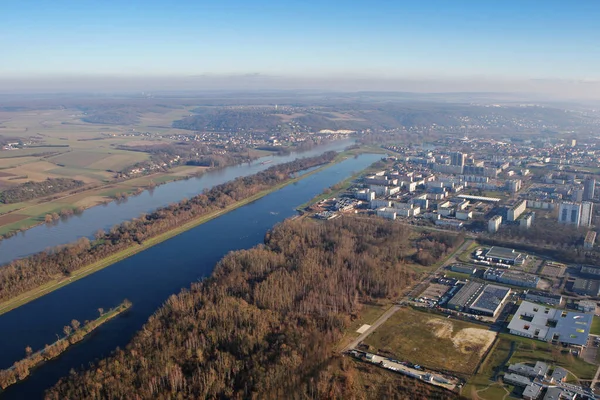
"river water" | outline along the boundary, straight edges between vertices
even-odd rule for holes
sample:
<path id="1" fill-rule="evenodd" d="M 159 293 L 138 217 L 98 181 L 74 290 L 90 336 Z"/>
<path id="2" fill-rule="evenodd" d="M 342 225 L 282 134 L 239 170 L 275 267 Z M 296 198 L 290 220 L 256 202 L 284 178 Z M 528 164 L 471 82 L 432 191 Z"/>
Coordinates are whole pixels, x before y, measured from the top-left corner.
<path id="1" fill-rule="evenodd" d="M 93 274 L 1 316 L 0 323 L 0 368 L 5 368 L 24 356 L 26 346 L 31 346 L 34 351 L 55 340 L 58 333 L 74 318 L 82 321 L 95 318 L 99 307 L 107 309 L 116 305 L 126 297 L 134 304 L 129 311 L 103 325 L 83 341 L 73 346 L 65 353 L 35 370 L 28 379 L 7 389 L 0 399 L 42 399 L 44 391 L 73 368 L 77 369 L 107 355 L 118 346 L 125 346 L 153 313 L 173 293 L 210 274 L 218 260 L 230 251 L 249 248 L 263 242 L 265 233 L 274 225 L 295 214 L 295 207 L 309 200 L 326 188 L 365 168 L 379 159 L 382 155 L 365 154 L 351 158 L 274 192 L 254 202 L 239 208 Z"/>
<path id="2" fill-rule="evenodd" d="M 275 165 L 295 160 L 300 157 L 309 157 L 319 155 L 331 150 L 340 151 L 355 143 L 354 140 L 348 139 L 328 143 L 306 151 L 282 156 L 271 156 L 265 157 L 248 164 L 243 164 L 207 172 L 200 177 L 172 182 L 159 186 L 150 191 L 146 191 L 138 196 L 130 197 L 124 202 L 113 202 L 85 210 L 81 215 L 72 217 L 64 221 L 60 221 L 55 225 L 40 225 L 10 238 L 0 241 L 0 265 L 25 256 L 59 245 L 73 242 L 82 237 L 92 237 L 94 233 L 100 229 L 107 230 L 113 226 L 132 219 L 166 205 L 178 202 L 184 198 L 189 198 L 201 193 L 205 189 L 230 181 L 238 177 L 251 175 Z M 264 165 L 264 161 L 272 161 Z"/>

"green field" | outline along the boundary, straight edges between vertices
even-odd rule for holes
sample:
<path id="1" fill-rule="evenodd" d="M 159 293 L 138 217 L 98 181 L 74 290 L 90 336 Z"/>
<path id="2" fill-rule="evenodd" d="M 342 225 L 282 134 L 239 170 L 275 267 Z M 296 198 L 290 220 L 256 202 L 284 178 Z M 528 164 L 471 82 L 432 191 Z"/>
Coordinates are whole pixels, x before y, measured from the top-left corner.
<path id="1" fill-rule="evenodd" d="M 592 325 L 590 329 L 590 333 L 594 335 L 600 335 L 600 317 L 594 316 L 593 318 Z"/>
<path id="2" fill-rule="evenodd" d="M 497 341 L 479 370 L 470 380 L 463 390 L 463 395 L 470 396 L 476 392 L 481 399 L 488 400 L 495 400 L 498 393 L 506 394 L 501 384 L 492 380 L 497 371 L 500 377 L 503 367 L 513 363 L 524 362 L 533 364 L 537 361 L 543 361 L 553 365 L 558 365 L 570 371 L 574 376 L 570 376 L 569 380 L 580 379 L 592 379 L 598 367 L 597 365 L 589 364 L 582 359 L 574 356 L 560 346 L 554 346 L 545 342 L 503 333 L 498 336 Z M 511 346 L 515 348 L 511 357 Z M 507 390 L 513 390 L 509 386 Z"/>
<path id="3" fill-rule="evenodd" d="M 482 356 L 492 343 L 496 335 L 481 325 L 447 318 L 407 308 L 397 311 L 363 342 L 370 347 L 370 351 L 385 355 L 390 355 L 397 359 L 409 361 L 436 370 L 453 372 L 457 374 L 466 375 L 473 373 Z"/>

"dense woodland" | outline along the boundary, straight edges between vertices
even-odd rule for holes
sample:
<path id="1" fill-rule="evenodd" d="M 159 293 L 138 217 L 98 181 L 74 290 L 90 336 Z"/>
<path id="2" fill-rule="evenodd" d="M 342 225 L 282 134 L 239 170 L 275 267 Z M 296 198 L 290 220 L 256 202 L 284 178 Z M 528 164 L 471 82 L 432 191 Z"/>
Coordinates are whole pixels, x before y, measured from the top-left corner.
<path id="1" fill-rule="evenodd" d="M 94 240 L 83 238 L 75 243 L 32 255 L 12 262 L 0 268 L 0 302 L 35 288 L 60 276 L 67 276 L 74 271 L 135 244 L 141 244 L 147 239 L 175 228 L 189 221 L 242 200 L 285 181 L 294 173 L 312 167 L 333 161 L 336 152 L 328 152 L 319 156 L 299 159 L 288 163 L 277 165 L 251 176 L 241 178 L 216 186 L 202 194 L 144 215 L 111 228 L 109 232 L 100 231 L 96 233 Z"/>
<path id="2" fill-rule="evenodd" d="M 403 249 L 410 247 L 408 227 L 390 221 L 347 217 L 323 223 L 306 220 L 285 221 L 265 237 L 265 244 L 252 249 L 232 252 L 221 260 L 210 277 L 171 297 L 149 320 L 128 346 L 86 371 L 70 374 L 47 393 L 47 399 L 81 398 L 158 399 L 174 398 L 267 399 L 338 398 L 342 399 L 361 398 L 445 399 L 455 394 L 403 377 L 396 377 L 397 381 L 378 384 L 376 380 L 364 382 L 359 376 L 362 365 L 334 353 L 334 347 L 351 318 L 361 312 L 361 302 L 383 298 L 396 298 L 414 279 L 413 273 L 405 266 Z"/>
<path id="3" fill-rule="evenodd" d="M 0 203 L 8 204 L 20 202 L 63 192 L 73 189 L 79 188 L 85 185 L 83 181 L 66 178 L 47 178 L 46 180 L 39 182 L 30 181 L 14 186 L 12 186 L 0 192 Z"/>

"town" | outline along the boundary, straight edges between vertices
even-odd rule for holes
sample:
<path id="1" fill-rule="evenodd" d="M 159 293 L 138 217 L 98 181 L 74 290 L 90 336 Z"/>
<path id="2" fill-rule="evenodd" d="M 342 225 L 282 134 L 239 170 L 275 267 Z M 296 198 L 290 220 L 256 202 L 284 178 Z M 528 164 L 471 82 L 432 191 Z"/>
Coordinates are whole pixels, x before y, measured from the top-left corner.
<path id="1" fill-rule="evenodd" d="M 344 186 L 328 188 L 329 195 L 302 210 L 318 219 L 329 220 L 347 215 L 389 219 L 422 231 L 448 231 L 465 236 L 464 245 L 441 265 L 430 269 L 420 284 L 398 303 L 392 316 L 386 315 L 383 323 L 365 324 L 357 329 L 358 339 L 345 349 L 355 358 L 469 396 L 476 390 L 480 399 L 496 398 L 499 388 L 514 398 L 535 399 L 600 399 L 600 309 L 600 267 L 595 265 L 597 213 L 596 173 L 598 166 L 597 143 L 580 145 L 574 140 L 545 143 L 541 149 L 530 143 L 513 144 L 494 140 L 461 138 L 425 146 L 383 145 L 391 154 Z M 451 345 L 462 332 L 470 344 L 461 361 L 475 364 L 469 369 L 450 366 L 452 358 L 443 348 Z M 427 337 L 438 351 L 432 354 L 410 350 L 424 344 L 416 337 L 431 329 L 438 333 Z M 535 238 L 541 229 L 550 229 L 555 232 L 544 241 Z M 390 333 L 404 337 L 409 344 L 399 344 Z M 552 252 L 553 240 L 559 240 L 560 251 Z M 434 357 L 446 359 L 447 363 L 434 361 Z"/>

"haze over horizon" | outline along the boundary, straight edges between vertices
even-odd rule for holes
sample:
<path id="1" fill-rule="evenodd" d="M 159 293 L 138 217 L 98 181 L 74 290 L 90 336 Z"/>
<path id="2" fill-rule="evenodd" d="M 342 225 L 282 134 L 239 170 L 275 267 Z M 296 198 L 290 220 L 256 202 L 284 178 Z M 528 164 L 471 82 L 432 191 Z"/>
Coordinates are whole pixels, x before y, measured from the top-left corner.
<path id="1" fill-rule="evenodd" d="M 534 2 L 508 1 L 497 4 L 475 1 L 448 2 L 436 0 L 422 2 L 356 1 L 318 3 L 314 0 L 281 2 L 261 0 L 249 3 L 238 0 L 211 3 L 184 1 L 167 4 L 163 1 L 132 1 L 125 3 L 110 0 L 91 4 L 86 2 L 33 0 L 28 2 L 13 2 L 3 5 L 4 24 L 0 30 L 0 44 L 4 50 L 0 71 L 0 92 L 36 91 L 119 90 L 292 89 L 415 91 L 420 92 L 486 92 L 491 91 L 546 94 L 555 97 L 590 99 L 600 98 L 600 47 L 596 25 L 600 10 L 599 2 L 579 2 L 577 6 L 559 1 Z"/>

